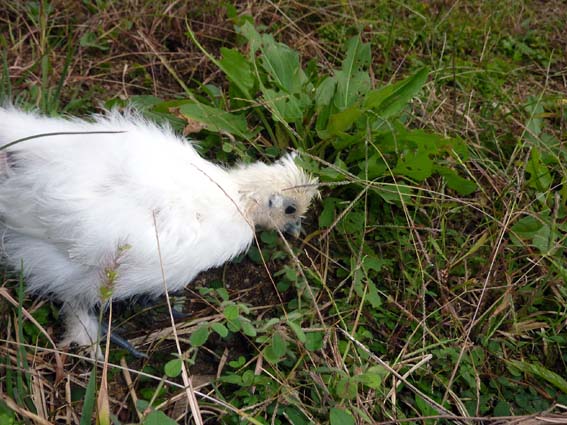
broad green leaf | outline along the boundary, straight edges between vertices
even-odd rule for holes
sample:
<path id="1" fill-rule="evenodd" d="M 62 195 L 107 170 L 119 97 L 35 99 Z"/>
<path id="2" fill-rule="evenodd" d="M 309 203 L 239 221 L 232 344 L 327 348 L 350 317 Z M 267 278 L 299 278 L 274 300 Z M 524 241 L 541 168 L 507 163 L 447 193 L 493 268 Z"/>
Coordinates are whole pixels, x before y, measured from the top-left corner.
<path id="1" fill-rule="evenodd" d="M 389 372 L 381 366 L 373 366 L 363 373 L 357 376 L 358 381 L 364 385 L 370 388 L 375 389 L 379 389 L 382 387 L 382 383 L 384 378 Z"/>
<path id="2" fill-rule="evenodd" d="M 319 111 L 330 104 L 332 100 L 335 93 L 337 83 L 336 78 L 332 77 L 326 77 L 319 85 L 316 90 L 315 95 L 315 104 L 318 111 Z"/>
<path id="3" fill-rule="evenodd" d="M 544 108 L 540 99 L 533 97 L 529 97 L 528 101 L 529 101 L 525 108 L 529 115 L 528 119 L 525 125 L 526 130 L 525 133 L 525 137 L 528 141 L 537 143 L 542 132 L 543 116 L 544 112 Z"/>
<path id="4" fill-rule="evenodd" d="M 514 367 L 525 373 L 545 380 L 552 385 L 561 391 L 565 394 L 567 394 L 567 380 L 561 376 L 538 363 L 529 363 L 524 361 L 514 360 L 507 360 L 507 362 Z"/>
<path id="5" fill-rule="evenodd" d="M 363 259 L 362 264 L 363 268 L 367 273 L 371 271 L 380 272 L 384 266 L 391 264 L 391 260 L 382 258 L 373 253 Z"/>
<path id="6" fill-rule="evenodd" d="M 398 86 L 405 81 L 401 81 L 394 84 L 387 84 L 381 88 L 368 91 L 364 99 L 363 106 L 369 109 L 378 109 L 383 102 L 390 96 L 394 93 Z"/>
<path id="7" fill-rule="evenodd" d="M 393 204 L 399 205 L 403 201 L 404 203 L 409 205 L 412 204 L 411 196 L 414 192 L 411 188 L 401 185 L 393 186 L 395 185 L 389 185 L 385 186 L 374 189 L 386 202 Z"/>
<path id="8" fill-rule="evenodd" d="M 310 351 L 315 351 L 321 349 L 323 345 L 323 332 L 307 332 L 306 334 L 306 338 L 305 345 L 306 349 Z"/>
<path id="9" fill-rule="evenodd" d="M 545 223 L 539 230 L 535 232 L 532 239 L 532 243 L 542 254 L 546 254 L 553 250 L 558 234 L 552 231 L 551 226 Z"/>
<path id="10" fill-rule="evenodd" d="M 105 37 L 98 37 L 94 32 L 88 31 L 81 36 L 79 43 L 81 47 L 90 48 L 95 48 L 102 51 L 105 51 L 109 49 L 109 46 L 107 42 Z"/>
<path id="11" fill-rule="evenodd" d="M 274 364 L 278 363 L 281 359 L 281 357 L 277 355 L 273 352 L 273 348 L 272 345 L 268 345 L 263 349 L 262 353 L 264 358 L 269 362 Z"/>
<path id="12" fill-rule="evenodd" d="M 264 356 L 269 362 L 274 363 L 278 363 L 287 352 L 287 343 L 278 332 L 273 334 L 269 345 L 264 348 L 263 352 Z"/>
<path id="13" fill-rule="evenodd" d="M 215 132 L 219 132 L 223 131 L 247 139 L 252 137 L 252 133 L 248 129 L 246 119 L 242 116 L 234 114 L 206 105 L 199 103 L 187 103 L 179 107 L 179 112 L 186 117 L 192 120 L 197 121 L 205 125 L 208 130 Z"/>
<path id="14" fill-rule="evenodd" d="M 272 350 L 275 355 L 279 357 L 281 357 L 285 355 L 287 351 L 288 345 L 279 332 L 275 332 L 272 336 L 271 344 Z"/>
<path id="15" fill-rule="evenodd" d="M 469 195 L 474 192 L 477 188 L 476 183 L 470 180 L 464 178 L 460 176 L 454 171 L 448 168 L 444 167 L 436 167 L 435 169 L 445 180 L 449 188 L 456 191 L 460 195 L 465 196 Z"/>
<path id="16" fill-rule="evenodd" d="M 246 21 L 243 25 L 235 27 L 236 32 L 243 36 L 248 40 L 250 52 L 250 56 L 252 59 L 255 55 L 257 50 L 259 49 L 262 42 L 262 35 L 259 33 L 251 22 Z"/>
<path id="17" fill-rule="evenodd" d="M 356 293 L 362 300 L 362 298 L 372 306 L 372 307 L 377 309 L 381 307 L 382 303 L 382 299 L 377 290 L 376 285 L 372 281 L 368 279 L 364 279 L 364 273 L 359 269 L 355 271 L 354 279 L 355 281 L 354 288 Z"/>
<path id="18" fill-rule="evenodd" d="M 516 223 L 511 227 L 512 232 L 521 238 L 527 239 L 531 239 L 544 225 L 543 221 L 532 216 L 527 216 L 522 218 Z"/>
<path id="19" fill-rule="evenodd" d="M 211 326 L 212 330 L 216 332 L 217 334 L 223 338 L 227 337 L 229 332 L 226 326 L 225 326 L 221 323 L 212 323 Z"/>
<path id="20" fill-rule="evenodd" d="M 346 131 L 351 127 L 358 118 L 362 115 L 363 111 L 357 107 L 354 106 L 337 113 L 330 116 L 327 129 L 327 132 L 329 136 L 337 135 Z"/>
<path id="21" fill-rule="evenodd" d="M 300 342 L 303 343 L 306 341 L 306 337 L 305 333 L 299 324 L 296 323 L 290 320 L 286 323 L 288 323 L 289 327 L 293 330 L 297 337 Z"/>
<path id="22" fill-rule="evenodd" d="M 82 410 L 81 415 L 80 425 L 86 425 L 92 423 L 92 417 L 94 409 L 95 404 L 96 392 L 96 366 L 91 372 L 85 393 L 83 406 Z"/>
<path id="23" fill-rule="evenodd" d="M 234 360 L 228 362 L 229 366 L 235 369 L 239 368 L 245 364 L 246 362 L 246 360 L 244 356 L 239 356 L 238 359 Z"/>
<path id="24" fill-rule="evenodd" d="M 260 233 L 260 240 L 268 245 L 275 245 L 278 241 L 279 239 L 279 235 L 274 231 L 264 231 Z"/>
<path id="25" fill-rule="evenodd" d="M 356 378 L 344 377 L 339 380 L 336 387 L 336 392 L 338 397 L 342 399 L 346 399 L 351 400 L 356 398 L 358 391 L 358 384 Z"/>
<path id="26" fill-rule="evenodd" d="M 292 425 L 308 425 L 313 423 L 307 418 L 296 408 L 292 406 L 283 406 L 282 410 L 285 414 L 286 417 Z"/>
<path id="27" fill-rule="evenodd" d="M 387 164 L 379 153 L 376 153 L 368 158 L 368 162 L 360 164 L 361 171 L 359 175 L 362 178 L 366 178 L 366 172 L 367 174 L 367 179 L 372 180 L 381 177 L 387 174 L 388 168 Z"/>
<path id="28" fill-rule="evenodd" d="M 251 370 L 247 370 L 243 373 L 242 377 L 243 385 L 245 386 L 249 386 L 254 385 L 255 381 L 256 381 L 256 377 L 255 373 Z"/>
<path id="29" fill-rule="evenodd" d="M 446 153 L 450 153 L 453 149 L 458 139 L 451 138 L 421 130 L 407 130 L 402 128 L 398 128 L 399 133 L 398 137 L 404 141 L 409 142 L 419 150 L 433 154 Z"/>
<path id="30" fill-rule="evenodd" d="M 143 425 L 177 425 L 176 421 L 169 417 L 164 413 L 160 411 L 154 410 L 147 415 L 143 421 Z"/>
<path id="31" fill-rule="evenodd" d="M 241 330 L 241 322 L 238 320 L 232 320 L 227 322 L 227 328 L 232 332 L 237 332 Z"/>
<path id="32" fill-rule="evenodd" d="M 526 165 L 526 171 L 531 175 L 527 182 L 529 187 L 533 188 L 541 192 L 547 191 L 553 182 L 553 178 L 547 166 L 542 162 L 539 150 L 534 147 L 531 151 L 529 160 Z"/>
<path id="33" fill-rule="evenodd" d="M 192 333 L 189 340 L 190 344 L 194 347 L 198 347 L 204 345 L 207 340 L 209 336 L 210 332 L 209 327 L 207 326 L 201 326 Z"/>
<path id="34" fill-rule="evenodd" d="M 496 404 L 493 411 L 494 416 L 509 416 L 512 414 L 512 410 L 510 409 L 510 405 L 507 401 L 501 400 L 499 400 Z"/>
<path id="35" fill-rule="evenodd" d="M 233 304 L 230 304 L 224 307 L 223 313 L 226 319 L 230 321 L 237 319 L 239 316 L 239 310 L 237 305 Z"/>
<path id="36" fill-rule="evenodd" d="M 433 169 L 433 162 L 427 153 L 421 150 L 406 150 L 400 157 L 393 171 L 396 174 L 406 176 L 418 181 L 422 181 L 431 176 Z"/>
<path id="37" fill-rule="evenodd" d="M 231 375 L 227 375 L 219 377 L 218 380 L 221 382 L 238 385 L 241 386 L 243 385 L 243 381 L 241 376 L 233 374 Z"/>
<path id="38" fill-rule="evenodd" d="M 169 377 L 176 377 L 180 375 L 182 370 L 182 360 L 177 358 L 169 361 L 165 364 L 164 369 L 165 374 Z"/>
<path id="39" fill-rule="evenodd" d="M 335 216 L 334 212 L 335 212 L 336 198 L 328 198 L 323 201 L 323 209 L 319 217 L 319 228 L 325 228 L 329 226 L 334 222 Z"/>
<path id="40" fill-rule="evenodd" d="M 439 412 L 432 407 L 427 403 L 418 395 L 416 393 L 415 398 L 415 403 L 422 415 L 427 416 L 432 416 L 438 414 Z"/>
<path id="41" fill-rule="evenodd" d="M 250 90 L 254 87 L 255 79 L 250 64 L 240 52 L 234 49 L 221 48 L 221 53 L 222 57 L 219 61 L 221 68 L 227 76 L 243 93 L 248 98 L 250 98 Z"/>
<path id="42" fill-rule="evenodd" d="M 251 337 L 255 337 L 257 335 L 257 331 L 249 321 L 241 317 L 240 321 L 241 327 L 244 334 Z"/>
<path id="43" fill-rule="evenodd" d="M 286 45 L 275 41 L 271 35 L 263 35 L 263 41 L 262 54 L 260 58 L 262 66 L 269 75 L 275 84 L 281 89 L 291 94 L 299 93 L 303 85 L 306 81 L 306 77 L 300 65 L 298 52 L 294 51 Z"/>
<path id="44" fill-rule="evenodd" d="M 276 121 L 287 123 L 301 121 L 303 117 L 303 111 L 306 106 L 302 99 L 296 96 L 280 90 L 279 91 L 263 88 L 262 91 L 264 101 L 271 112 L 274 119 Z"/>
<path id="45" fill-rule="evenodd" d="M 376 285 L 372 281 L 368 280 L 368 286 L 367 290 L 366 299 L 370 304 L 373 308 L 378 309 L 381 307 L 383 301 L 382 298 L 378 292 Z"/>
<path id="46" fill-rule="evenodd" d="M 365 100 L 365 106 L 375 111 L 380 116 L 385 119 L 398 115 L 407 105 L 410 100 L 419 92 L 427 80 L 429 73 L 428 68 L 422 68 L 413 75 L 389 87 L 369 92 Z"/>
<path id="47" fill-rule="evenodd" d="M 347 411 L 342 409 L 336 408 L 331 408 L 330 415 L 330 425 L 354 425 L 355 423 L 354 419 L 351 414 Z"/>
<path id="48" fill-rule="evenodd" d="M 335 73 L 337 84 L 334 100 L 335 105 L 340 111 L 350 106 L 362 96 L 366 92 L 370 89 L 371 84 L 369 75 L 365 68 L 369 65 L 371 57 L 370 52 L 370 45 L 366 43 L 362 43 L 360 36 L 355 36 L 346 42 L 346 55 L 343 61 L 341 69 Z"/>
<path id="49" fill-rule="evenodd" d="M 159 104 L 163 103 L 163 100 L 155 96 L 149 95 L 137 95 L 129 98 L 128 103 L 133 106 L 138 110 L 142 110 L 145 111 Z"/>
<path id="50" fill-rule="evenodd" d="M 343 133 L 338 136 L 340 137 L 335 137 L 332 141 L 333 146 L 336 151 L 341 151 L 348 148 L 353 146 L 360 145 L 362 138 L 359 132 L 353 134 Z M 321 139 L 325 139 L 331 136 L 327 134 Z"/>

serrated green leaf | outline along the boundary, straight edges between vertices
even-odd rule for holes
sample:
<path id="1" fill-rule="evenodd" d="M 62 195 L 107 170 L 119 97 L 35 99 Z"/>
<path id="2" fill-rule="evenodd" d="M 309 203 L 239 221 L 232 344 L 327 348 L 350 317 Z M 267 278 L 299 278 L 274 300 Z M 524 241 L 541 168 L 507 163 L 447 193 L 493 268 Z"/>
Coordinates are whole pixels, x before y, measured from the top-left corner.
<path id="1" fill-rule="evenodd" d="M 210 332 L 208 325 L 206 326 L 202 326 L 195 330 L 191 335 L 189 340 L 190 344 L 194 347 L 198 347 L 201 346 L 206 343 L 207 340 L 209 336 Z"/>
<path id="2" fill-rule="evenodd" d="M 330 425 L 354 425 L 355 423 L 354 419 L 351 414 L 347 411 L 342 409 L 336 408 L 331 408 L 330 415 Z"/>
<path id="3" fill-rule="evenodd" d="M 182 370 L 182 360 L 180 359 L 172 359 L 165 364 L 164 369 L 165 374 L 169 377 L 176 377 L 180 375 Z"/>
<path id="4" fill-rule="evenodd" d="M 200 103 L 187 103 L 179 106 L 179 112 L 186 117 L 204 124 L 209 131 L 218 132 L 225 132 L 247 139 L 251 138 L 253 135 L 248 129 L 246 119 L 242 116 L 234 114 Z"/>

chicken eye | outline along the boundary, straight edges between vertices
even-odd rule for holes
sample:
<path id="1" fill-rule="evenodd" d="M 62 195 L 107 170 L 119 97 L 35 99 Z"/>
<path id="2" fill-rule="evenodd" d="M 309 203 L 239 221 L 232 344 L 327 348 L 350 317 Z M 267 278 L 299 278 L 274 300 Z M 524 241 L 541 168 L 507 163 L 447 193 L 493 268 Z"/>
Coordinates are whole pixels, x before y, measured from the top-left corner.
<path id="1" fill-rule="evenodd" d="M 287 206 L 285 209 L 285 214 L 289 215 L 295 213 L 296 211 L 296 207 L 292 206 Z"/>

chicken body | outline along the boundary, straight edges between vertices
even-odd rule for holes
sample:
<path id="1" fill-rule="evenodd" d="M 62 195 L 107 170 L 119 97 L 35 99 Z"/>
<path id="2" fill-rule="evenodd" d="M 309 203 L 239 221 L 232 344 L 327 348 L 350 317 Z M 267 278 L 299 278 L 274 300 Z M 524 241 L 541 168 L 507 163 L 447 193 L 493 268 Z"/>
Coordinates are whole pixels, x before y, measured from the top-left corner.
<path id="1" fill-rule="evenodd" d="M 0 109 L 0 145 L 38 134 L 67 132 L 121 131 L 115 134 L 65 134 L 32 139 L 10 146 L 0 157 L 0 213 L 3 229 L 3 252 L 9 263 L 17 269 L 23 267 L 28 291 L 54 297 L 62 301 L 66 324 L 66 334 L 62 344 L 91 345 L 98 338 L 98 323 L 92 311 L 110 293 L 114 301 L 142 294 L 159 295 L 165 292 L 163 270 L 168 291 L 176 291 L 187 285 L 199 272 L 223 264 L 251 246 L 255 225 L 282 228 L 300 219 L 315 192 L 315 188 L 292 188 L 314 182 L 287 157 L 270 166 L 260 163 L 227 170 L 200 157 L 191 144 L 178 137 L 169 129 L 151 124 L 131 113 L 125 116 L 115 113 L 96 117 L 94 122 L 48 118 L 11 109 Z M 275 210 L 275 203 L 287 208 L 290 203 L 294 206 L 294 215 Z"/>

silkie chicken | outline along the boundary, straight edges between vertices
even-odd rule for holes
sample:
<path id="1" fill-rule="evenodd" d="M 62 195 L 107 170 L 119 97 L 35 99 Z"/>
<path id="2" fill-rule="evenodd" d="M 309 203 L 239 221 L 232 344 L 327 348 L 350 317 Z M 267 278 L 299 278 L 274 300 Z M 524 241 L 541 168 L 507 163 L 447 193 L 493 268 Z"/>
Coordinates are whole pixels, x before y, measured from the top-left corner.
<path id="1" fill-rule="evenodd" d="M 31 136 L 44 135 L 11 145 L 0 151 L 0 216 L 2 223 L 2 249 L 5 260 L 16 270 L 23 270 L 28 292 L 52 297 L 60 301 L 65 324 L 65 333 L 60 346 L 74 343 L 93 346 L 93 354 L 101 354 L 98 346 L 99 326 L 95 312 L 111 294 L 113 300 L 123 300 L 139 295 L 160 296 L 165 290 L 162 266 L 168 291 L 173 292 L 184 288 L 199 272 L 221 265 L 249 248 L 257 227 L 296 233 L 313 197 L 317 194 L 316 180 L 297 166 L 291 154 L 270 165 L 258 162 L 228 169 L 210 162 L 200 156 L 190 142 L 176 135 L 170 127 L 149 122 L 134 112 L 119 113 L 115 111 L 93 116 L 91 121 L 46 117 L 8 107 L 0 109 L 0 146 Z"/>

